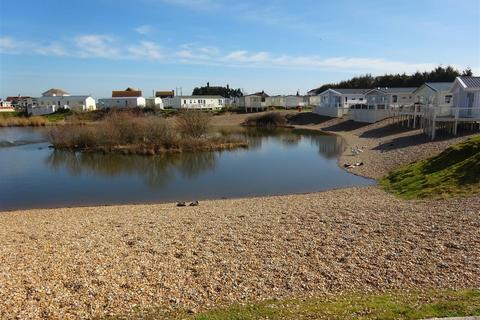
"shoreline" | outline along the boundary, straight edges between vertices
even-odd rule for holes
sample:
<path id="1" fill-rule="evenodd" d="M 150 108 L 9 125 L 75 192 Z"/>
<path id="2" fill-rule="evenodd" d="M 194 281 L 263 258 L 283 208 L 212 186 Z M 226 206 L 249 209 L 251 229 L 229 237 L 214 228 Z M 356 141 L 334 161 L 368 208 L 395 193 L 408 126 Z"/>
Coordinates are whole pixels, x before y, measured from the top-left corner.
<path id="1" fill-rule="evenodd" d="M 277 299 L 334 296 L 351 292 L 378 293 L 414 290 L 480 288 L 480 241 L 478 234 L 480 207 L 480 194 L 468 197 L 433 200 L 402 200 L 376 186 L 342 188 L 311 193 L 205 200 L 195 207 L 176 207 L 174 202 L 5 211 L 0 214 L 0 257 L 4 266 L 0 276 L 0 318 L 16 316 L 35 319 L 45 317 L 70 319 L 104 317 L 110 315 L 126 317 L 140 311 L 155 308 L 172 311 L 191 310 L 202 311 L 232 304 Z M 341 136 L 348 146 L 337 163 L 362 159 L 366 165 L 348 171 L 355 174 L 380 174 L 390 166 L 374 166 L 393 157 L 396 165 L 409 157 L 421 157 L 455 142 L 449 140 L 412 145 L 397 149 L 383 151 L 375 146 L 397 139 L 417 139 L 413 131 L 395 130 L 393 134 L 372 141 L 360 136 L 367 130 L 373 130 L 382 135 L 386 134 L 380 123 L 352 129 L 335 119 L 313 119 L 300 128 L 326 129 Z M 349 147 L 369 143 L 360 155 L 349 155 Z M 465 135 L 451 140 L 467 139 Z"/>

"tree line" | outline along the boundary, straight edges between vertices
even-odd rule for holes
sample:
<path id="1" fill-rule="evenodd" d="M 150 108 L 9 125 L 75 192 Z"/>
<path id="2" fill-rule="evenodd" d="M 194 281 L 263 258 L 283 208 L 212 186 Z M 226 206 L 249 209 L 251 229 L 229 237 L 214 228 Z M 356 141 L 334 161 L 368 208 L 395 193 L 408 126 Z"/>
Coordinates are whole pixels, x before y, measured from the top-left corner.
<path id="1" fill-rule="evenodd" d="M 387 74 L 380 76 L 373 77 L 371 74 L 367 74 L 351 78 L 350 80 L 347 80 L 336 83 L 325 84 L 318 88 L 314 89 L 316 94 L 318 94 L 330 88 L 347 89 L 366 89 L 380 87 L 418 87 L 427 82 L 453 82 L 457 76 L 463 75 L 466 76 L 472 76 L 472 70 L 468 68 L 461 72 L 450 66 L 445 67 L 439 66 L 429 72 L 417 72 L 411 75 L 404 74 Z"/>
<path id="2" fill-rule="evenodd" d="M 202 95 L 217 95 L 221 96 L 225 98 L 230 98 L 239 97 L 243 96 L 241 89 L 234 89 L 230 88 L 228 84 L 224 87 L 220 86 L 212 86 L 211 87 L 208 81 L 206 86 L 199 87 L 195 87 L 193 90 L 192 94 L 193 96 Z"/>

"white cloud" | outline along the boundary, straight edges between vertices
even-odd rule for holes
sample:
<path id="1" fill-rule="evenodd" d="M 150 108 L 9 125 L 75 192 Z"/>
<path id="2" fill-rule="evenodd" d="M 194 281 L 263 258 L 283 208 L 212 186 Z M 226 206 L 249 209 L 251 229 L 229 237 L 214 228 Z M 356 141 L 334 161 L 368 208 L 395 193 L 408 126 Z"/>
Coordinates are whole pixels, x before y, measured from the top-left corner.
<path id="1" fill-rule="evenodd" d="M 37 53 L 47 56 L 51 55 L 58 56 L 64 56 L 68 55 L 66 50 L 61 44 L 57 43 L 52 43 L 52 44 L 45 46 L 38 46 L 33 50 Z"/>
<path id="2" fill-rule="evenodd" d="M 174 63 L 197 64 L 217 66 L 286 69 L 309 70 L 323 70 L 353 73 L 371 73 L 375 75 L 386 73 L 412 73 L 416 71 L 429 71 L 441 63 L 434 61 L 415 63 L 372 57 L 347 57 L 343 56 L 331 57 L 324 57 L 316 55 L 294 55 L 276 54 L 264 51 L 251 52 L 247 50 L 237 50 L 229 52 L 222 52 L 219 48 L 212 46 L 199 45 L 195 43 L 190 43 L 175 47 L 163 48 L 157 43 L 149 41 L 142 41 L 138 43 L 126 43 L 119 39 L 115 39 L 110 36 L 89 34 L 76 37 L 73 41 L 53 42 L 46 44 L 24 41 L 8 37 L 0 37 L 0 54 L 23 54 L 27 55 L 36 54 L 47 56 L 66 56 L 84 58 L 151 60 L 160 61 L 166 63 Z M 442 63 L 446 65 L 451 65 L 459 70 L 464 70 L 466 66 L 452 63 Z M 471 65 L 474 74 L 480 74 L 479 66 Z"/>
<path id="3" fill-rule="evenodd" d="M 150 59 L 159 59 L 164 57 L 162 53 L 161 52 L 160 46 L 153 42 L 146 41 L 142 41 L 139 45 L 132 46 L 128 48 L 129 53 L 131 54 L 132 58 L 139 59 L 143 58 Z"/>
<path id="4" fill-rule="evenodd" d="M 151 26 L 147 25 L 142 25 L 135 28 L 135 30 L 136 32 L 143 35 L 147 34 L 151 32 L 152 32 L 153 28 Z"/>
<path id="5" fill-rule="evenodd" d="M 110 36 L 102 35 L 81 35 L 83 36 L 76 37 L 74 42 L 78 50 L 81 57 L 89 57 L 112 58 L 119 58 L 120 53 L 112 38 Z"/>

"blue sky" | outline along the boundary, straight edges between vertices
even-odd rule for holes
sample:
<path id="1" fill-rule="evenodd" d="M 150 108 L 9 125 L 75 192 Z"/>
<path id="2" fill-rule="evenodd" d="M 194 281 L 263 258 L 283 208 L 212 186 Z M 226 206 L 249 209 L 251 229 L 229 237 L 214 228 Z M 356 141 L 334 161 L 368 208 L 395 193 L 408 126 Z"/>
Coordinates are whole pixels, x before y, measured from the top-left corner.
<path id="1" fill-rule="evenodd" d="M 238 87 L 249 93 L 263 89 L 270 94 L 303 92 L 327 82 L 337 81 L 368 72 L 377 75 L 387 72 L 411 72 L 429 70 L 438 65 L 453 65 L 461 70 L 469 65 L 477 76 L 480 72 L 480 0 L 440 0 L 366 1 L 342 0 L 330 1 L 308 0 L 242 0 L 61 0 L 0 0 L 0 97 L 19 94 L 37 96 L 52 86 L 62 88 L 73 94 L 90 94 L 97 98 L 110 96 L 112 90 L 129 86 L 141 88 L 147 97 L 154 90 L 183 88 L 183 94 L 190 94 L 192 88 L 207 83 Z"/>

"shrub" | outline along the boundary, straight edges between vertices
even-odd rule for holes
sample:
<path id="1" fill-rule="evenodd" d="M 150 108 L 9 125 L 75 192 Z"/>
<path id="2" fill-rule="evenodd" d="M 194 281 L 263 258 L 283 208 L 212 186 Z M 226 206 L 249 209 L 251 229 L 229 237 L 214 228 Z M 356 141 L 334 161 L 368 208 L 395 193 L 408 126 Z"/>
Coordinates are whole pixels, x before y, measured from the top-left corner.
<path id="1" fill-rule="evenodd" d="M 183 137 L 198 138 L 202 137 L 207 133 L 210 126 L 211 115 L 207 113 L 201 111 L 189 110 L 185 110 L 180 112 L 176 121 L 177 128 L 179 132 Z"/>
<path id="2" fill-rule="evenodd" d="M 275 112 L 270 112 L 265 114 L 252 116 L 248 118 L 247 119 L 244 124 L 246 125 L 253 126 L 272 127 L 281 126 L 285 126 L 287 122 L 285 116 L 279 113 Z"/>

